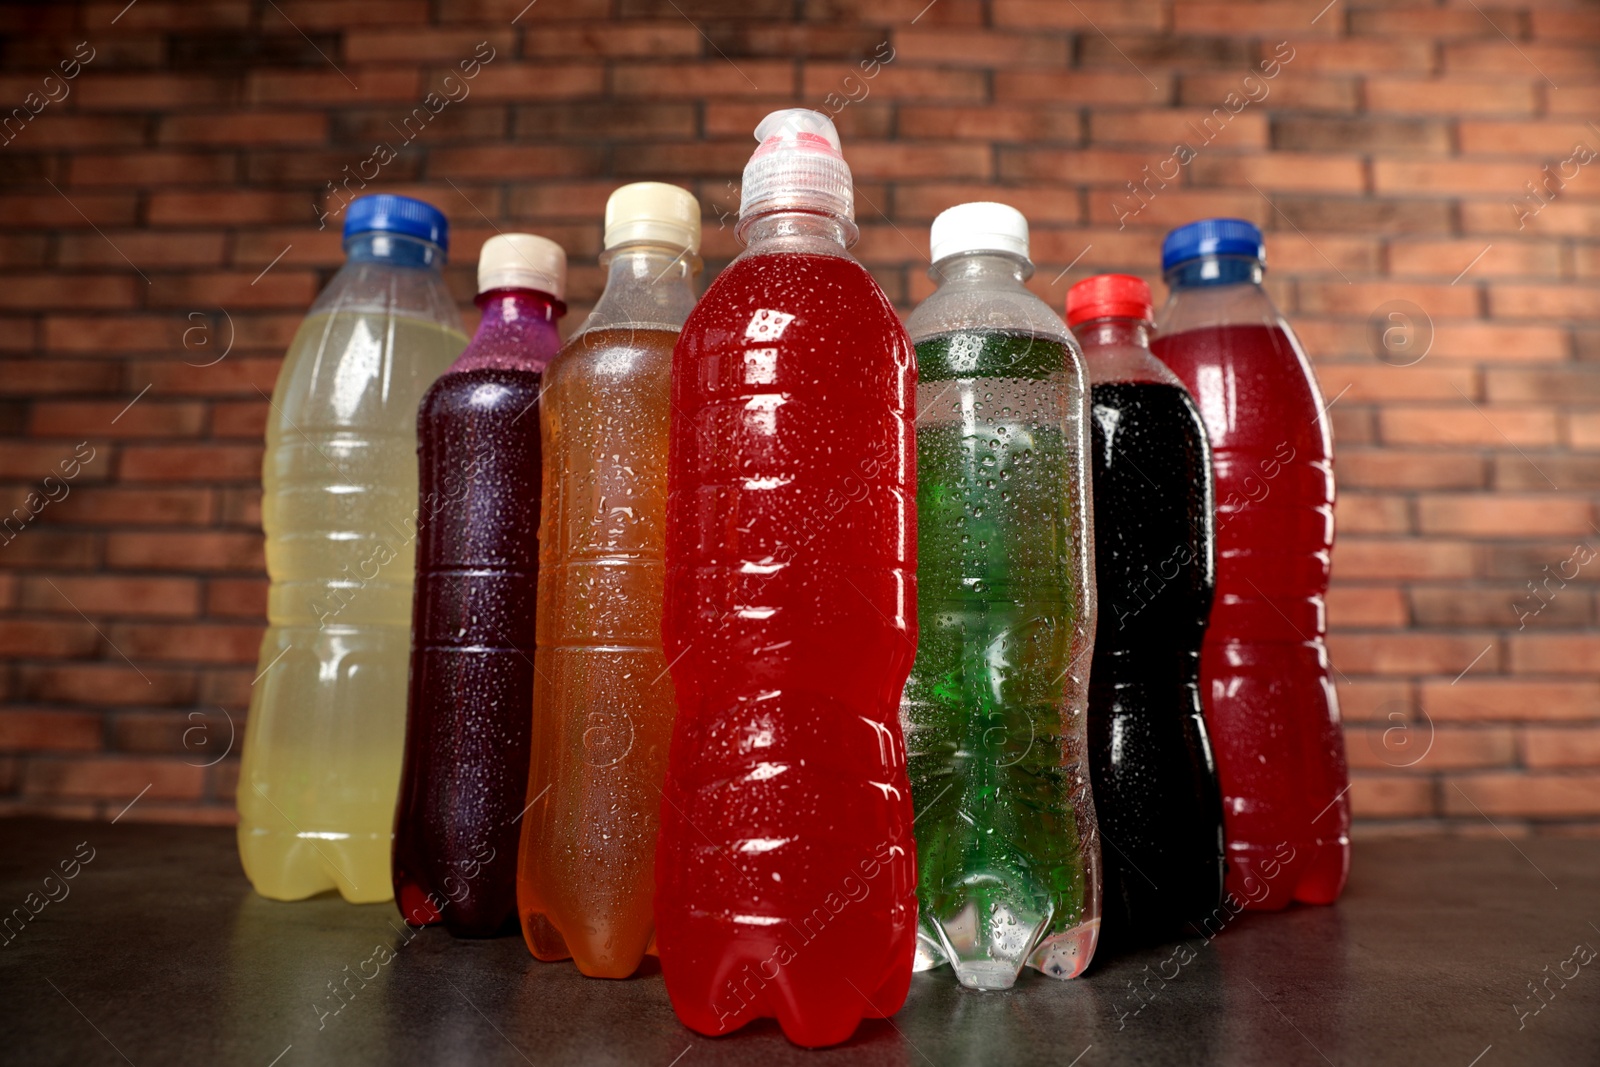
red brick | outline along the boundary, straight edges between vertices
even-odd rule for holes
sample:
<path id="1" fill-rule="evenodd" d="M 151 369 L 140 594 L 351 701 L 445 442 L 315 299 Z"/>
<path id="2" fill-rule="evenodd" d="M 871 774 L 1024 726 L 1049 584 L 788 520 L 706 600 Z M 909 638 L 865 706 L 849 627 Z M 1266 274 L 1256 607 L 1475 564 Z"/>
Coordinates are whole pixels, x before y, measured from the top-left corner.
<path id="1" fill-rule="evenodd" d="M 1510 665 L 1513 672 L 1520 674 L 1592 674 L 1596 657 L 1600 655 L 1600 634 L 1565 634 L 1513 635 L 1510 639 Z"/>
<path id="2" fill-rule="evenodd" d="M 1271 0 L 1243 5 L 1187 0 L 1178 0 L 1173 6 L 1173 31 L 1180 34 L 1203 35 L 1235 35 L 1249 38 L 1263 36 L 1301 38 L 1315 36 L 1337 36 L 1341 20 L 1332 11 L 1318 18 L 1316 8 L 1308 10 L 1307 5 L 1281 0 Z"/>
<path id="3" fill-rule="evenodd" d="M 423 91 L 419 71 L 413 67 L 363 68 L 351 66 L 344 69 L 344 74 L 330 70 L 291 71 L 279 70 L 252 71 L 246 79 L 245 99 L 251 104 L 262 105 L 325 104 L 343 107 L 358 103 L 420 101 Z"/>
<path id="4" fill-rule="evenodd" d="M 103 740 L 102 720 L 100 714 L 52 710 L 16 708 L 0 711 L 0 751 L 26 752 L 77 751 L 95 751 L 101 748 Z"/>
<path id="5" fill-rule="evenodd" d="M 1352 777 L 1350 797 L 1352 812 L 1357 818 L 1390 818 L 1427 816 L 1434 813 L 1433 788 L 1431 781 L 1416 776 L 1360 774 Z"/>
<path id="6" fill-rule="evenodd" d="M 1486 467 L 1483 458 L 1475 452 L 1444 452 L 1415 450 L 1350 448 L 1340 450 L 1336 458 L 1336 476 L 1341 487 L 1395 489 L 1418 488 L 1444 489 L 1481 488 L 1486 486 Z"/>
<path id="7" fill-rule="evenodd" d="M 388 28 L 343 27 L 343 54 L 354 63 L 378 61 L 434 61 L 455 62 L 474 55 L 480 42 L 487 42 L 495 50 L 496 58 L 510 55 L 515 43 L 515 29 L 498 27 L 491 29 L 477 26 L 466 29 L 448 29 L 432 26 Z"/>
<path id="8" fill-rule="evenodd" d="M 1111 32 L 1115 31 L 1158 30 L 1166 28 L 1163 5 L 1149 0 L 1082 0 L 1069 4 L 1062 4 L 1052 0 L 993 0 L 995 25 L 1029 30 L 1052 28 Z"/>
<path id="9" fill-rule="evenodd" d="M 219 617 L 257 619 L 266 617 L 268 583 L 259 579 L 241 579 L 213 578 L 207 584 L 205 610 L 208 615 Z"/>
<path id="10" fill-rule="evenodd" d="M 166 532 L 157 534 L 129 532 L 115 532 L 107 536 L 106 559 L 111 566 L 122 568 L 156 569 L 186 573 L 229 572 L 260 573 L 264 568 L 261 534 L 214 531 L 210 532 Z"/>
<path id="11" fill-rule="evenodd" d="M 1538 681 L 1485 678 L 1479 674 L 1489 670 L 1481 660 L 1473 674 L 1456 682 L 1427 682 L 1422 689 L 1423 708 L 1435 721 L 1550 721 L 1600 719 L 1600 683 L 1586 682 Z"/>
<path id="12" fill-rule="evenodd" d="M 1255 186 L 1268 191 L 1285 190 L 1360 193 L 1365 187 L 1364 167 L 1359 159 L 1330 155 L 1306 153 L 1275 152 L 1268 155 L 1248 156 L 1200 154 L 1187 166 L 1195 182 L 1208 185 Z"/>
<path id="13" fill-rule="evenodd" d="M 1508 12 L 1475 10 L 1471 7 L 1449 8 L 1403 5 L 1373 5 L 1374 9 L 1355 9 L 1350 12 L 1351 32 L 1365 36 L 1383 37 L 1401 35 L 1411 38 L 1434 38 L 1438 39 L 1499 37 L 1501 31 L 1516 36 L 1520 31 L 1515 15 Z"/>
<path id="14" fill-rule="evenodd" d="M 174 110 L 207 109 L 235 104 L 234 79 L 205 75 L 153 73 L 125 73 L 97 70 L 77 83 L 77 106 L 86 110 L 102 111 L 131 110 Z"/>
<path id="15" fill-rule="evenodd" d="M 256 662 L 261 639 L 262 625 L 229 624 L 212 620 L 204 623 L 190 624 L 143 622 L 114 624 L 108 628 L 108 637 L 135 662 L 233 663 L 247 664 Z"/>
<path id="16" fill-rule="evenodd" d="M 1571 319 L 1600 319 L 1600 300 L 1596 300 L 1593 286 L 1543 286 L 1508 284 L 1497 284 L 1490 287 L 1490 311 L 1496 318 Z"/>
<path id="17" fill-rule="evenodd" d="M 1412 239 L 1391 242 L 1388 250 L 1390 269 L 1397 276 L 1434 276 L 1452 280 L 1459 277 L 1476 280 L 1488 278 L 1537 276 L 1554 279 L 1561 272 L 1561 248 L 1553 242 L 1523 240 L 1488 243 L 1477 240 L 1434 240 Z"/>
<path id="18" fill-rule="evenodd" d="M 1600 727 L 1559 726 L 1555 727 L 1526 726 L 1521 731 L 1524 760 L 1529 769 L 1584 767 L 1600 767 Z"/>
<path id="19" fill-rule="evenodd" d="M 1424 495 L 1418 501 L 1418 525 L 1421 533 L 1483 537 L 1511 537 L 1544 535 L 1582 534 L 1590 529 L 1593 509 L 1587 498 L 1542 494 L 1513 494 L 1501 492 L 1492 495 L 1476 494 Z"/>
<path id="20" fill-rule="evenodd" d="M 1410 71 L 1424 74 L 1433 67 L 1433 42 L 1409 37 L 1381 39 L 1345 39 L 1324 41 L 1296 40 L 1293 45 L 1295 56 L 1284 65 L 1299 71 L 1350 73 L 1366 74 L 1376 70 L 1391 73 Z"/>
<path id="21" fill-rule="evenodd" d="M 208 521 L 212 513 L 211 494 L 208 490 L 188 488 L 159 489 L 148 487 L 133 489 L 75 484 L 70 495 L 51 508 L 58 509 L 54 517 L 63 522 L 83 523 L 109 526 L 136 525 L 201 525 Z"/>
<path id="22" fill-rule="evenodd" d="M 596 172 L 602 168 L 602 154 L 597 150 L 582 148 L 553 148 L 546 146 L 502 146 L 467 147 L 435 150 L 432 155 L 431 173 L 437 177 L 465 177 L 477 179 L 506 177 L 572 177 Z"/>
<path id="23" fill-rule="evenodd" d="M 1333 559 L 1333 572 L 1337 580 L 1379 579 L 1464 578 L 1472 576 L 1476 568 L 1473 547 L 1465 542 L 1343 537 L 1336 542 Z"/>
<path id="24" fill-rule="evenodd" d="M 192 617 L 199 613 L 199 582 L 193 579 L 104 576 L 60 576 L 49 578 L 55 589 L 43 578 L 23 577 L 19 602 L 25 610 L 76 617 L 79 609 L 99 621 L 109 617 Z"/>
<path id="25" fill-rule="evenodd" d="M 1472 154 L 1548 157 L 1558 160 L 1565 159 L 1575 144 L 1595 137 L 1583 121 L 1468 121 L 1458 124 L 1461 152 Z M 1529 176 L 1530 180 L 1537 175 L 1538 166 L 1534 166 Z"/>
<path id="26" fill-rule="evenodd" d="M 68 160 L 68 182 L 73 186 L 125 188 L 130 185 L 215 185 L 232 181 L 236 175 L 234 160 L 230 155 L 208 153 L 164 151 L 113 152 L 77 152 Z"/>
<path id="27" fill-rule="evenodd" d="M 1267 118 L 1261 112 L 1248 108 L 1235 113 L 1219 104 L 1215 108 L 1112 111 L 1090 114 L 1089 141 L 1098 144 L 1143 144 L 1161 147 L 1170 153 L 1174 145 L 1185 142 L 1202 155 L 1215 147 L 1235 151 L 1248 148 L 1265 148 L 1267 143 Z"/>
<path id="28" fill-rule="evenodd" d="M 1600 775 L 1531 775 L 1519 774 L 1483 774 L 1457 778 L 1441 791 L 1446 813 L 1463 816 L 1517 816 L 1543 818 L 1600 815 Z"/>
<path id="29" fill-rule="evenodd" d="M 1331 588 L 1327 596 L 1328 613 L 1331 627 L 1335 629 L 1346 627 L 1379 628 L 1403 628 L 1408 620 L 1403 596 L 1398 588 L 1387 586 L 1357 586 L 1339 585 Z M 1347 497 L 1341 497 L 1341 507 Z"/>
<path id="30" fill-rule="evenodd" d="M 1243 74 L 1233 71 L 1217 74 L 1183 73 L 1179 83 L 1179 102 L 1186 106 L 1212 107 L 1224 100 L 1228 93 L 1244 89 L 1259 97 L 1259 102 L 1274 109 L 1294 109 L 1317 112 L 1353 113 L 1361 106 L 1358 78 L 1341 75 L 1320 75 L 1291 67 L 1283 68 L 1278 78 L 1261 82 L 1266 87 L 1266 96 L 1260 96 L 1260 90 L 1243 85 Z"/>
<path id="31" fill-rule="evenodd" d="M 1557 439 L 1556 413 L 1544 408 L 1478 405 L 1477 411 L 1463 403 L 1459 405 L 1419 407 L 1394 405 L 1379 413 L 1380 427 L 1384 442 L 1392 444 L 1518 446 L 1546 446 L 1555 444 Z"/>
<path id="32" fill-rule="evenodd" d="M 794 91 L 797 79 L 794 65 L 788 62 L 743 59 L 712 64 L 633 64 L 615 69 L 611 81 L 612 92 L 625 96 L 642 96 L 663 99 L 738 96 L 786 97 Z M 570 83 L 570 96 L 600 92 L 601 68 L 571 68 L 575 73 L 559 83 L 564 86 Z M 547 67 L 541 66 L 526 72 L 529 83 L 547 83 Z"/>
<path id="33" fill-rule="evenodd" d="M 1420 773 L 1428 771 L 1507 767 L 1515 764 L 1516 748 L 1513 731 L 1509 728 L 1459 728 L 1400 718 L 1381 721 L 1369 727 L 1346 727 L 1346 748 L 1350 767 L 1357 772 L 1405 768 Z"/>
<path id="34" fill-rule="evenodd" d="M 275 112 L 249 111 L 224 115 L 176 115 L 163 118 L 159 125 L 158 141 L 165 145 L 193 144 L 246 146 L 278 144 L 315 144 L 327 141 L 328 116 L 308 112 L 296 111 Z"/>
<path id="35" fill-rule="evenodd" d="M 123 804 L 132 802 L 143 793 L 143 799 L 193 800 L 199 797 L 203 780 L 203 771 L 176 758 L 138 758 L 99 757 L 71 759 L 31 759 L 26 766 L 23 787 L 26 794 L 39 797 L 77 797 L 98 798 Z"/>
<path id="36" fill-rule="evenodd" d="M 198 690 L 193 673 L 186 670 L 166 670 L 150 664 L 136 669 L 113 654 L 113 662 L 74 662 L 64 666 L 24 667 L 18 669 L 18 690 L 23 698 L 36 703 L 53 702 L 113 707 L 134 702 L 145 707 L 190 705 L 195 702 Z"/>
<path id="37" fill-rule="evenodd" d="M 1445 70 L 1451 73 L 1502 74 L 1509 70 L 1527 70 L 1542 80 L 1547 77 L 1559 82 L 1562 77 L 1593 79 L 1600 71 L 1600 58 L 1593 47 L 1584 44 L 1519 42 L 1497 39 L 1478 42 L 1446 43 L 1443 48 Z"/>
<path id="38" fill-rule="evenodd" d="M 1169 76 L 1158 72 L 1149 78 L 1134 72 L 1110 71 L 1002 71 L 994 72 L 994 101 L 1003 104 L 1029 102 L 1064 104 L 1073 103 L 1110 104 L 1120 106 L 1164 103 L 1170 98 Z"/>
<path id="39" fill-rule="evenodd" d="M 1536 85 L 1532 79 L 1514 81 L 1467 78 L 1393 78 L 1379 76 L 1366 79 L 1366 101 L 1369 109 L 1376 112 L 1452 115 L 1533 115 L 1537 105 Z"/>
<path id="40" fill-rule="evenodd" d="M 895 62 L 934 63 L 952 66 L 999 67 L 1013 68 L 1035 66 L 1062 67 L 1070 64 L 1069 38 L 1063 35 L 1048 35 L 1035 32 L 1017 33 L 978 32 L 965 28 L 928 28 L 913 27 L 895 32 L 893 39 Z"/>
<path id="41" fill-rule="evenodd" d="M 0 648 L 17 657 L 60 659 L 83 658 L 92 655 L 100 647 L 101 639 L 91 624 L 75 614 L 71 621 L 59 621 L 16 617 L 0 619 Z M 30 532 L 25 530 L 23 536 Z"/>
<path id="42" fill-rule="evenodd" d="M 1414 675 L 1419 674 L 1453 674 L 1466 668 L 1486 646 L 1494 644 L 1487 635 L 1408 633 L 1389 633 L 1359 636 L 1349 633 L 1334 633 L 1328 639 L 1330 654 L 1335 665 L 1339 670 L 1354 674 Z M 1479 665 L 1491 670 L 1497 654 L 1492 648 Z"/>

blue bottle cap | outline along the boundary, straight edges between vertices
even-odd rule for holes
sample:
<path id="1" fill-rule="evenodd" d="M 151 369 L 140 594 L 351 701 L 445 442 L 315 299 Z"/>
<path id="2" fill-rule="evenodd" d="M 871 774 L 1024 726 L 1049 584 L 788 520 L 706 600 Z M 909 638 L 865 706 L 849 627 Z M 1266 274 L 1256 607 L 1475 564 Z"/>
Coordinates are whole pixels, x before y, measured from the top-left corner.
<path id="1" fill-rule="evenodd" d="M 1266 260 L 1266 251 L 1262 231 L 1250 221 L 1233 218 L 1215 218 L 1195 221 L 1170 231 L 1164 239 L 1162 249 L 1162 271 L 1167 271 L 1179 264 L 1199 257 L 1211 255 L 1237 255 L 1252 256 L 1264 265 Z"/>
<path id="2" fill-rule="evenodd" d="M 343 238 L 346 242 L 356 235 L 372 232 L 396 233 L 428 241 L 448 252 L 448 223 L 445 214 L 426 202 L 394 194 L 375 194 L 358 198 L 349 205 L 343 229 Z"/>

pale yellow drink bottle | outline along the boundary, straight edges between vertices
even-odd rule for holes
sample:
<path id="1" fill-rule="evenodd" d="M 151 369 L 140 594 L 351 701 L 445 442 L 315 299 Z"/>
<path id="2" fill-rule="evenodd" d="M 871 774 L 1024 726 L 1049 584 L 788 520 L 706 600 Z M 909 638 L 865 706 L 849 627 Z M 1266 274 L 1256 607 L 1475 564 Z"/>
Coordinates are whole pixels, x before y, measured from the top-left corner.
<path id="1" fill-rule="evenodd" d="M 245 872 L 258 893 L 275 900 L 299 900 L 335 887 L 351 903 L 381 902 L 391 898 L 390 851 L 405 729 L 415 540 L 419 518 L 416 422 L 420 398 L 468 342 L 441 273 L 449 238 L 445 216 L 427 203 L 388 194 L 359 198 L 348 207 L 343 237 L 348 261 L 318 298 L 292 341 L 271 399 L 263 471 L 263 522 L 270 587 L 268 614 L 245 736 L 237 795 L 239 852 Z"/>

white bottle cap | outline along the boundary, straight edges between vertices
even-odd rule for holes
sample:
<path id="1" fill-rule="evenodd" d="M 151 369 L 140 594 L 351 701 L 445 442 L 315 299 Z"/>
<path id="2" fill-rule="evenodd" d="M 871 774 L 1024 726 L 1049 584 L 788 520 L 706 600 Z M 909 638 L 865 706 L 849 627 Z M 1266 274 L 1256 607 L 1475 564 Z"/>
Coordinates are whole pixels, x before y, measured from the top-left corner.
<path id="1" fill-rule="evenodd" d="M 741 225 L 753 216 L 777 210 L 805 210 L 830 215 L 844 222 L 851 242 L 857 234 L 854 222 L 852 174 L 841 153 L 841 142 L 831 119 L 817 111 L 798 108 L 773 111 L 756 126 L 755 137 L 760 143 L 744 169 L 741 192 Z"/>
<path id="2" fill-rule="evenodd" d="M 480 253 L 478 268 L 478 289 L 480 293 L 505 288 L 531 289 L 547 293 L 559 301 L 564 300 L 567 264 L 564 250 L 552 240 L 532 234 L 512 233 L 496 235 L 485 242 Z"/>
<path id="3" fill-rule="evenodd" d="M 978 251 L 1006 253 L 1029 259 L 1029 232 L 1027 220 L 1020 211 L 1008 205 L 994 202 L 968 202 L 945 210 L 934 219 L 930 232 L 931 258 L 934 263 L 953 255 Z"/>
<path id="4" fill-rule="evenodd" d="M 645 242 L 668 245 L 676 249 L 686 249 L 690 255 L 698 255 L 701 232 L 701 211 L 697 200 L 688 190 L 669 184 L 657 182 L 639 182 L 620 187 L 609 196 L 605 210 L 603 247 L 608 250 L 626 243 Z"/>

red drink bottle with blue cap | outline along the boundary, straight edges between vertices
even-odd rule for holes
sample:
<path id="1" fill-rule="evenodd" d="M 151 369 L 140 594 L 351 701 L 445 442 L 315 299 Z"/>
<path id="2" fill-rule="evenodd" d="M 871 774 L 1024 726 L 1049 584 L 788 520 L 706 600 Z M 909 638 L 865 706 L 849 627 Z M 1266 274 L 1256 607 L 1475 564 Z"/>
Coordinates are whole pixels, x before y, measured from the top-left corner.
<path id="1" fill-rule="evenodd" d="M 1348 775 L 1337 703 L 1325 641 L 1325 601 L 1334 528 L 1334 487 L 1330 427 L 1312 369 L 1295 336 L 1261 287 L 1265 248 L 1259 228 L 1243 220 L 1211 218 L 1171 231 L 1163 245 L 1163 267 L 1171 294 L 1158 319 L 1153 352 L 1184 381 L 1197 403 L 1212 446 L 1216 493 L 1217 587 L 1202 656 L 1202 690 L 1223 798 L 1228 860 L 1227 890 L 1237 903 L 1257 909 L 1278 909 L 1293 901 L 1330 904 L 1342 890 L 1349 867 Z"/>
<path id="2" fill-rule="evenodd" d="M 417 926 L 440 921 L 455 936 L 493 936 L 515 918 L 517 853 L 529 766 L 541 460 L 537 405 L 543 370 L 560 346 L 556 320 L 564 311 L 565 253 L 549 239 L 527 234 L 502 234 L 485 242 L 478 265 L 480 326 L 465 352 L 425 394 L 418 415 L 419 492 L 416 584 L 405 761 L 395 827 L 392 875 L 397 903 L 406 921 Z"/>
<path id="3" fill-rule="evenodd" d="M 663 637 L 677 696 L 656 866 L 657 942 L 667 989 L 679 1018 L 702 1034 L 726 1034 L 761 1016 L 774 1016 L 795 1043 L 819 1047 L 848 1039 L 862 1019 L 898 1011 L 909 989 L 915 944 L 916 909 L 911 800 L 897 706 L 916 647 L 914 358 L 905 330 L 873 277 L 846 252 L 856 235 L 851 181 L 832 122 L 817 112 L 792 110 L 770 114 L 756 129 L 759 146 L 745 171 L 738 235 L 748 247 L 717 279 L 687 320 L 673 354 Z"/>

